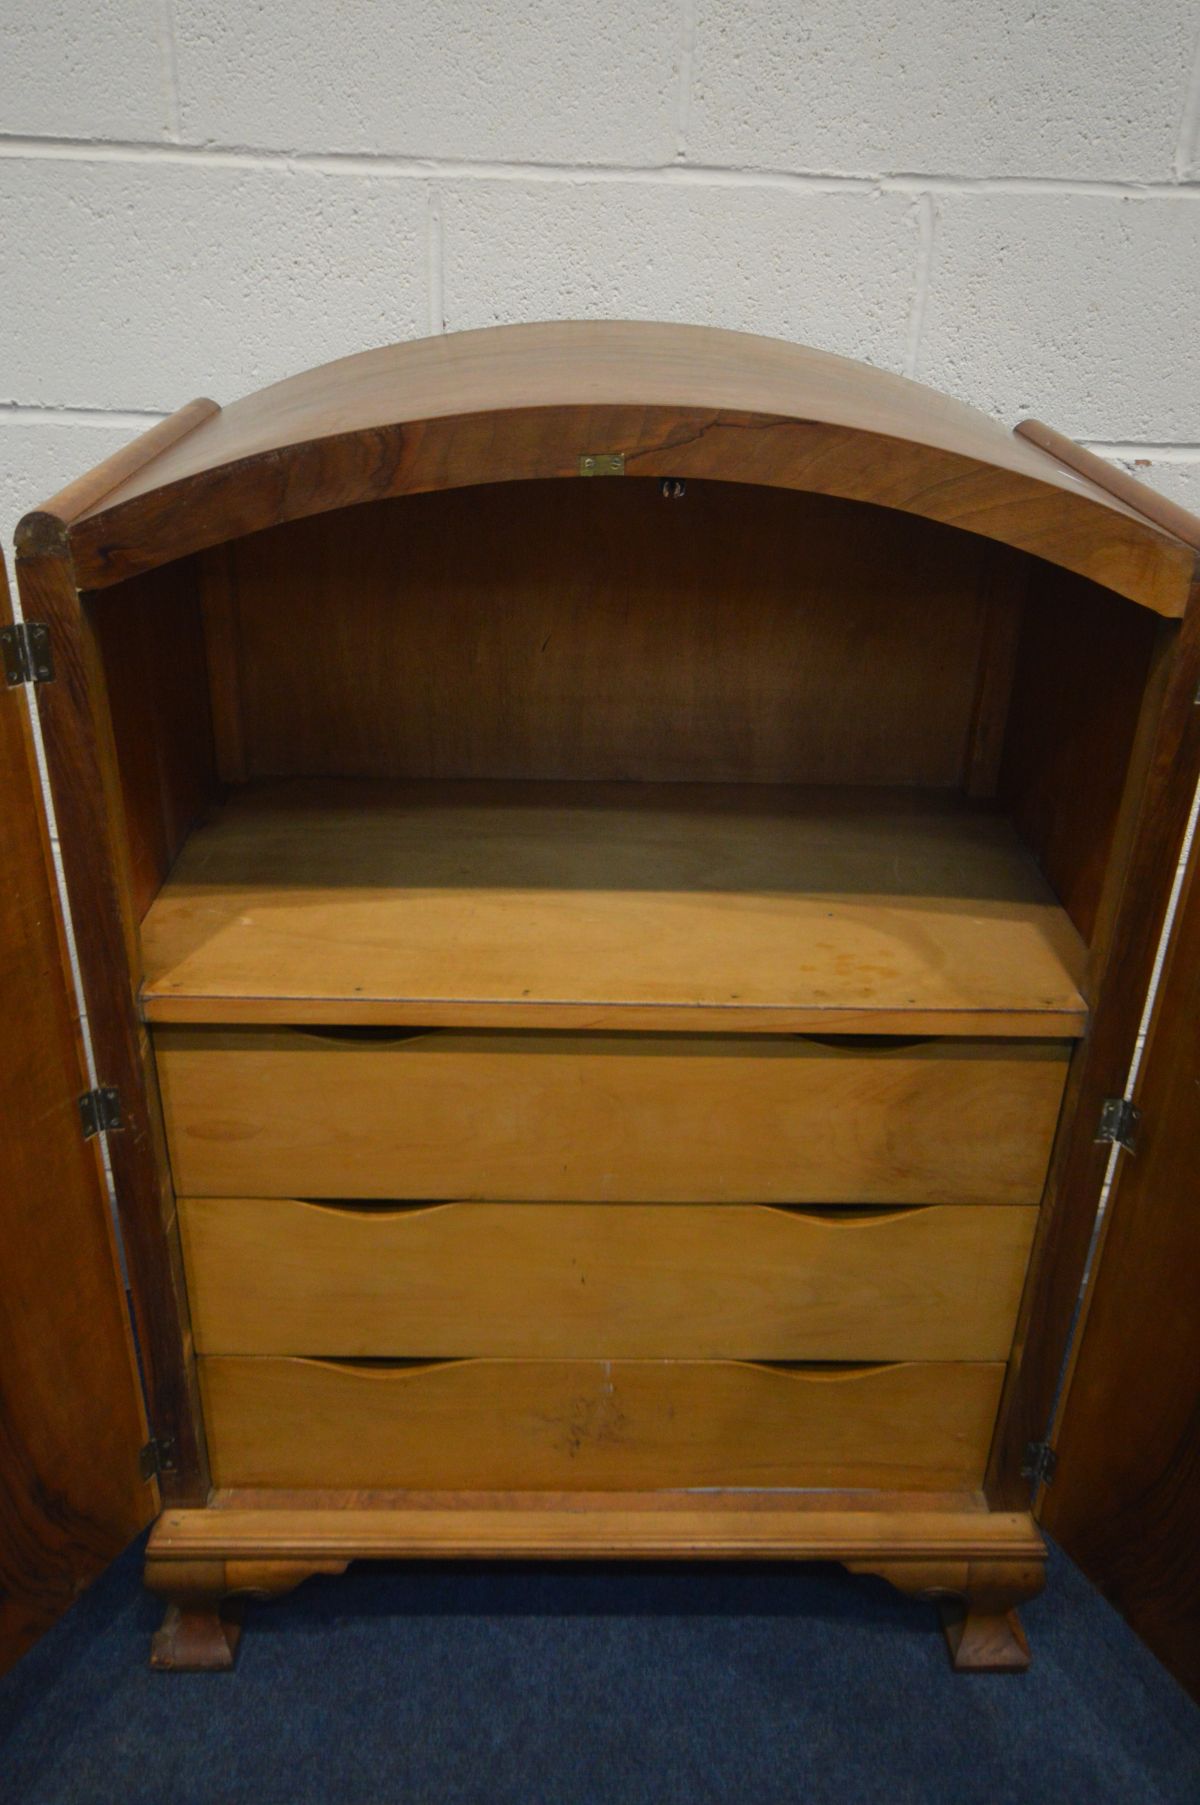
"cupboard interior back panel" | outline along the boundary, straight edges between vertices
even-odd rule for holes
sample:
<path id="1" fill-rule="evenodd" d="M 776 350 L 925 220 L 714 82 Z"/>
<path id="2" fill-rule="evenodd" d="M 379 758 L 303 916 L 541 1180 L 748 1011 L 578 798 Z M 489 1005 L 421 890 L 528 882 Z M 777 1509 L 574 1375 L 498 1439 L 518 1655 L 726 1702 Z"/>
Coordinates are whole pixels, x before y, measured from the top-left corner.
<path id="1" fill-rule="evenodd" d="M 387 501 L 285 525 L 237 542 L 220 574 L 222 618 L 231 624 L 246 777 L 302 775 L 890 784 L 956 788 L 961 783 L 982 657 L 988 542 L 876 507 L 737 484 L 690 482 L 682 499 L 665 499 L 656 481 L 624 478 L 575 483 L 509 483 Z"/>

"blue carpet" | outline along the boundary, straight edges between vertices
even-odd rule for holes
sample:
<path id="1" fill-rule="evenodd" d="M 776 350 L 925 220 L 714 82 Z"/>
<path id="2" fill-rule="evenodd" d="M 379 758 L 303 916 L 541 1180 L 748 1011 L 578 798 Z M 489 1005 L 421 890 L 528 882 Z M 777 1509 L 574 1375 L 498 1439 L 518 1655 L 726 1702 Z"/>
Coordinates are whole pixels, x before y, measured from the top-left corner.
<path id="1" fill-rule="evenodd" d="M 613 1805 L 783 1804 L 892 1805 L 1196 1805 L 1200 1798 L 1200 1713 L 1061 1553 L 1053 1552 L 1047 1593 L 1024 1611 L 1035 1663 L 1026 1676 L 953 1676 L 931 1606 L 904 1600 L 877 1581 L 822 1567 L 358 1567 L 341 1579 L 316 1579 L 282 1602 L 250 1607 L 235 1675 L 165 1676 L 145 1666 L 157 1606 L 140 1590 L 139 1548 L 131 1549 L 0 1685 L 0 1795 L 7 1805 Z"/>

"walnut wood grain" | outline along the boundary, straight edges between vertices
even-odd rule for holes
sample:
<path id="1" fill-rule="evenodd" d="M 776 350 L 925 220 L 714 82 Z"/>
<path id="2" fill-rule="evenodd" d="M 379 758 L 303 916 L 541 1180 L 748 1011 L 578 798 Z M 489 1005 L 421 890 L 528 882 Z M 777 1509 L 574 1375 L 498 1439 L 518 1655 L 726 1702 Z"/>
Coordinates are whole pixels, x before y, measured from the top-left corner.
<path id="1" fill-rule="evenodd" d="M 1177 631 L 1100 588 L 1036 565 L 1029 572 L 1029 590 L 1016 656 L 998 776 L 999 798 L 1084 940 L 1093 939 L 1136 733 L 1160 635 Z"/>
<path id="2" fill-rule="evenodd" d="M 17 527 L 16 548 L 19 556 L 34 556 L 48 552 L 64 552 L 66 548 L 64 529 L 102 503 L 115 490 L 134 479 L 165 452 L 219 411 L 217 403 L 198 397 L 154 425 L 47 500 L 36 512 L 26 515 Z"/>
<path id="3" fill-rule="evenodd" d="M 991 635 L 998 598 L 989 593 L 987 566 L 1003 548 L 896 511 L 761 486 L 691 481 L 681 502 L 665 502 L 651 481 L 506 482 L 381 502 L 288 523 L 202 557 L 210 575 L 210 647 L 222 646 L 212 694 L 218 723 L 228 714 L 246 774 L 430 778 L 878 784 L 955 788 L 961 784 L 984 627 Z M 1003 729 L 1003 696 L 997 692 L 987 723 L 990 738 Z M 1019 575 L 1029 559 L 1009 553 Z"/>
<path id="4" fill-rule="evenodd" d="M 580 455 L 596 450 L 622 450 L 630 473 L 714 478 L 812 490 L 898 508 L 1000 540 L 1086 574 L 1166 615 L 1181 611 L 1190 579 L 1191 552 L 1149 518 L 980 414 L 885 372 L 790 344 L 707 328 L 611 322 L 562 322 L 452 335 L 369 351 L 279 384 L 213 415 L 106 496 L 72 528 L 71 543 L 83 586 L 99 587 L 181 554 L 312 513 L 386 496 L 505 479 L 578 476 Z"/>
<path id="5" fill-rule="evenodd" d="M 1023 619 L 1030 583 L 1031 561 L 1005 547 L 992 547 L 981 576 L 983 618 L 976 680 L 962 776 L 962 788 L 970 798 L 991 798 L 997 794 Z"/>
<path id="6" fill-rule="evenodd" d="M 98 1076 L 120 1092 L 123 1125 L 108 1141 L 153 1433 L 172 1444 L 175 1464 L 159 1476 L 164 1499 L 198 1503 L 208 1488 L 171 1181 L 148 1040 L 133 1007 L 138 954 L 122 800 L 107 714 L 101 661 L 77 595 L 69 559 L 51 552 L 17 559 L 23 613 L 49 625 L 57 680 L 38 686 L 37 695 Z"/>
<path id="7" fill-rule="evenodd" d="M 201 604 L 216 768 L 224 783 L 243 783 L 248 775 L 243 687 L 243 660 L 239 602 L 234 566 L 234 546 L 220 545 L 196 559 Z M 315 655 L 321 656 L 315 638 L 311 643 Z M 289 573 L 292 583 L 301 575 L 294 570 Z"/>
<path id="8" fill-rule="evenodd" d="M 1136 510 L 1182 542 L 1200 551 L 1200 518 L 1151 487 L 1137 480 L 1119 465 L 1094 453 L 1035 418 L 1019 422 L 1014 431 L 1029 442 L 1048 452 L 1088 481 Z"/>
<path id="9" fill-rule="evenodd" d="M 1121 1158 L 1106 1217 L 1104 1241 L 1057 1426 L 1058 1474 L 1041 1502 L 1047 1525 L 1081 1567 L 1118 1607 L 1180 1682 L 1200 1700 L 1200 1564 L 1195 1527 L 1200 1519 L 1200 1465 L 1196 1432 L 1200 1403 L 1200 1316 L 1195 1305 L 1195 1278 L 1200 1269 L 1200 1211 L 1197 1207 L 1197 1151 L 1200 1143 L 1200 863 L 1193 854 L 1135 1096 L 1143 1112 L 1136 1158 Z"/>
<path id="10" fill-rule="evenodd" d="M 0 1085 L 6 1129 L 0 1139 L 0 1672 L 7 1668 L 147 1522 L 157 1505 L 155 1486 L 139 1477 L 138 1456 L 147 1434 L 98 1144 L 84 1141 L 77 1099 L 88 1086 L 40 792 L 26 691 L 0 686 L 0 768 L 5 796 L 0 812 Z M 0 560 L 0 627 L 12 624 L 7 579 Z"/>
<path id="11" fill-rule="evenodd" d="M 1200 709 L 1194 704 L 1200 683 L 1200 607 L 1193 601 L 1180 629 L 1165 628 L 1157 641 L 1132 748 L 1093 936 L 1092 1014 L 1089 1032 L 1072 1062 L 1047 1188 L 989 1466 L 987 1493 L 996 1506 L 1017 1506 L 1028 1498 L 1028 1481 L 1020 1476 L 1026 1447 L 1047 1433 L 1075 1312 L 1110 1149 L 1095 1139 L 1104 1098 L 1122 1095 L 1200 767 Z"/>
<path id="12" fill-rule="evenodd" d="M 130 905 L 135 921 L 141 920 L 173 864 L 191 828 L 216 804 L 218 790 L 197 577 L 191 561 L 185 560 L 86 599 L 84 606 L 103 670 L 103 685 L 119 776 L 121 810 L 130 881 Z"/>

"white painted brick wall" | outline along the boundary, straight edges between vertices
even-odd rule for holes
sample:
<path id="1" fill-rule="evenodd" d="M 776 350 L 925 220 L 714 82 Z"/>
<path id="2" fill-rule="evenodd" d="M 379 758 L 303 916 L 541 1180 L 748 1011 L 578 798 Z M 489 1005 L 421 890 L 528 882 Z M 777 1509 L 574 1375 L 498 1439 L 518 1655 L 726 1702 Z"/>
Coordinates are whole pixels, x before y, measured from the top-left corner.
<path id="1" fill-rule="evenodd" d="M 687 148 L 697 162 L 877 174 L 902 170 L 981 179 L 996 176 L 1156 182 L 1173 179 L 1184 94 L 1198 26 L 1194 0 L 1026 0 L 985 0 L 865 0 L 865 4 L 799 5 L 790 0 L 734 7 L 721 0 L 698 0 Z"/>
<path id="2" fill-rule="evenodd" d="M 1011 420 L 1031 410 L 1188 503 L 1200 505 L 1200 0 L 1000 0 L 975 8 L 956 0 L 823 0 L 667 0 L 648 8 L 610 0 L 344 0 L 0 0 L 0 529 L 9 543 L 17 515 L 143 425 L 201 391 L 223 401 L 313 362 L 390 339 L 506 319 L 603 314 L 713 321 L 804 340 L 915 375 Z"/>
<path id="3" fill-rule="evenodd" d="M 720 325 L 813 343 L 891 368 L 902 367 L 914 295 L 919 225 L 914 197 L 865 189 L 825 193 L 799 189 L 579 179 L 569 185 L 504 180 L 450 183 L 442 201 L 445 327 L 454 330 L 531 317 L 639 317 Z"/>
<path id="4" fill-rule="evenodd" d="M 158 140 L 170 128 L 174 114 L 165 83 L 161 36 L 169 9 L 159 0 L 89 0 L 86 10 L 77 0 L 5 0 L 0 10 L 0 129 L 5 135 L 19 133 L 54 134 L 76 139 Z"/>
<path id="5" fill-rule="evenodd" d="M 241 0 L 174 0 L 181 126 L 187 141 L 250 145 L 292 151 L 332 151 L 474 161 L 660 165 L 672 157 L 680 48 L 679 8 L 575 0 L 390 0 L 257 4 Z"/>
<path id="6" fill-rule="evenodd" d="M 1118 441 L 1195 442 L 1200 433 L 1200 205 L 1172 198 L 1046 193 L 988 194 L 975 191 L 942 196 L 936 203 L 934 274 L 929 286 L 918 372 L 921 378 L 1004 416 L 1031 411 L 1073 437 Z"/>
<path id="7" fill-rule="evenodd" d="M 211 392 L 223 400 L 358 347 L 429 331 L 426 198 L 419 184 L 369 176 L 347 181 L 281 163 L 258 166 L 34 159 L 0 163 L 0 255 L 7 264 L 2 287 L 13 299 L 12 341 L 3 362 L 19 402 L 50 408 L 169 410 L 182 397 Z"/>

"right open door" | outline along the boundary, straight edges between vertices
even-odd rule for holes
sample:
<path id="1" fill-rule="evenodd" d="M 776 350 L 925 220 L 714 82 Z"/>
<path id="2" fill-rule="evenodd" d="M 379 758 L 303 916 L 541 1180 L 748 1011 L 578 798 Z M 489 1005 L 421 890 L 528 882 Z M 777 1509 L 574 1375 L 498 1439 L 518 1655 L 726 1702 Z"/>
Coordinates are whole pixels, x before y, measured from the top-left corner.
<path id="1" fill-rule="evenodd" d="M 1200 1699 L 1200 844 L 1190 858 L 1134 1098 L 1142 1113 L 1135 1155 L 1120 1154 L 1099 1258 L 1056 1435 L 1057 1472 L 1041 1503 L 1044 1524 L 1186 1688 Z"/>

